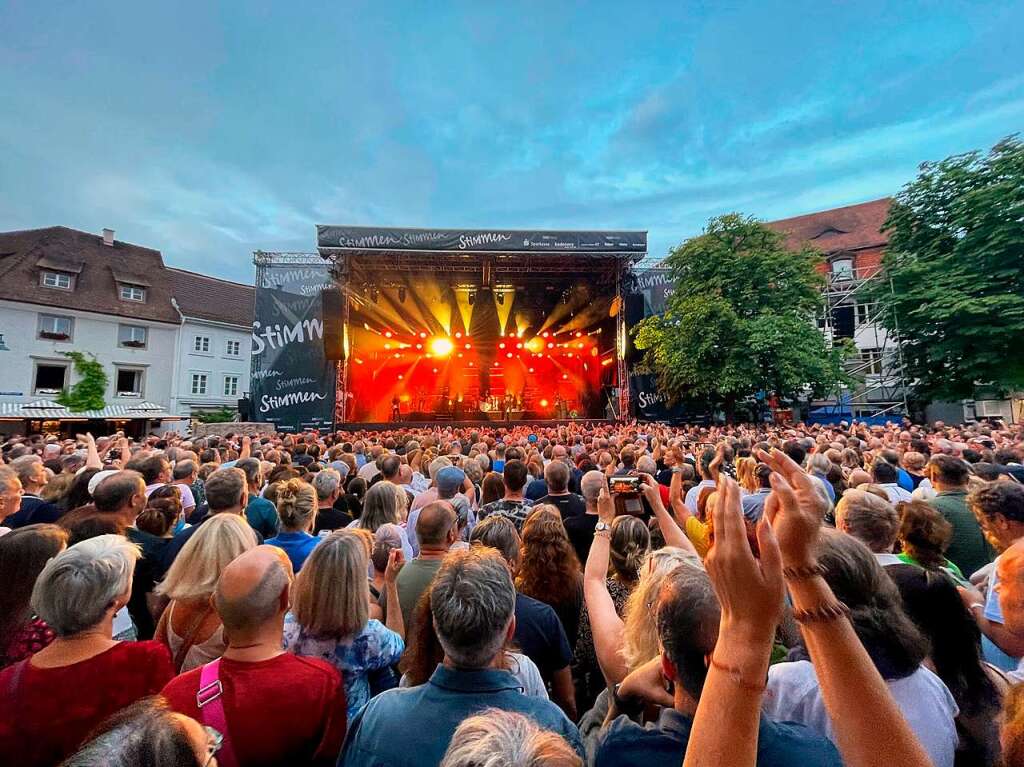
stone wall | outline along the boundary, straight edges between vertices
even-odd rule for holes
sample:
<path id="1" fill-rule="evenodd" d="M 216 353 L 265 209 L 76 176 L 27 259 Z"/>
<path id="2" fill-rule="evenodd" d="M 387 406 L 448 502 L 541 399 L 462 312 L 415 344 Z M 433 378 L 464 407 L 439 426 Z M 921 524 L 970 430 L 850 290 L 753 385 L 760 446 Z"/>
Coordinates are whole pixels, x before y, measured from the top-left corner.
<path id="1" fill-rule="evenodd" d="M 231 422 L 206 424 L 196 421 L 192 424 L 192 434 L 193 438 L 203 437 L 213 435 L 223 436 L 229 433 L 246 435 L 267 434 L 274 433 L 274 424 L 251 422 Z"/>

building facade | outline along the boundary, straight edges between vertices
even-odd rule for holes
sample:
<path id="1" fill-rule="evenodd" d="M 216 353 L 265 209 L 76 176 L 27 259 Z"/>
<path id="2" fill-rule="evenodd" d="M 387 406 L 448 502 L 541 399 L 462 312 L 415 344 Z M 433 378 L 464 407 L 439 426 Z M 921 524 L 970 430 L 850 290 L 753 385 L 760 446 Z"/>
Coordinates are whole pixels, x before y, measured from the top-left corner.
<path id="1" fill-rule="evenodd" d="M 897 338 L 882 325 L 880 313 L 885 308 L 870 296 L 872 289 L 883 279 L 882 258 L 888 243 L 888 237 L 883 228 L 891 203 L 891 197 L 877 200 L 771 222 L 766 225 L 786 235 L 786 246 L 796 250 L 808 245 L 822 252 L 825 260 L 820 268 L 825 280 L 823 313 L 817 318 L 818 326 L 830 344 L 851 340 L 856 351 L 848 360 L 847 371 L 859 381 L 855 385 L 838 390 L 827 400 L 814 404 L 856 417 L 879 416 L 906 412 L 906 383 L 903 377 Z"/>
<path id="2" fill-rule="evenodd" d="M 248 385 L 253 288 L 165 267 L 160 252 L 117 240 L 110 229 L 99 236 L 63 227 L 0 233 L 0 418 L 9 424 L 53 404 L 57 396 L 80 380 L 69 351 L 94 355 L 109 379 L 104 398 L 110 413 L 91 413 L 91 419 L 145 421 L 148 428 L 172 426 L 171 416 L 189 417 L 195 410 L 234 406 Z M 200 366 L 182 352 L 200 336 L 207 338 L 212 354 Z M 198 386 L 199 394 L 190 396 L 190 369 L 206 371 L 206 387 Z"/>

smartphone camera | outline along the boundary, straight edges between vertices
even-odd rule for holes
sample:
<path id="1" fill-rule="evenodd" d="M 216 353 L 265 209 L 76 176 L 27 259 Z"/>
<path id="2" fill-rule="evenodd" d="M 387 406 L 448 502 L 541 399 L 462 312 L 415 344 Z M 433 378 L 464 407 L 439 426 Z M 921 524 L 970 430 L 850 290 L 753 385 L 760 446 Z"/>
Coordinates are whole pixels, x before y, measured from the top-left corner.
<path id="1" fill-rule="evenodd" d="M 609 488 L 609 492 L 613 494 L 618 494 L 639 493 L 640 478 L 633 476 L 613 476 L 608 478 Z"/>

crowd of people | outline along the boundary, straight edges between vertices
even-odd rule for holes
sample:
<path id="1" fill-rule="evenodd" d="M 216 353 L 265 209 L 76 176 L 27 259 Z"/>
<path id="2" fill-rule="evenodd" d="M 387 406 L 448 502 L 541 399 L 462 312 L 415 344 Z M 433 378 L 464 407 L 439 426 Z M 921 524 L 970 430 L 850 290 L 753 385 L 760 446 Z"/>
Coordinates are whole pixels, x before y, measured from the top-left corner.
<path id="1" fill-rule="evenodd" d="M 3 443 L 0 482 L 0 752 L 9 765 L 244 767 L 263 765 L 565 765 L 828 765 L 1024 766 L 1024 427 L 995 423 L 671 426 L 639 423 L 571 424 L 254 434 L 81 437 L 17 436 Z"/>

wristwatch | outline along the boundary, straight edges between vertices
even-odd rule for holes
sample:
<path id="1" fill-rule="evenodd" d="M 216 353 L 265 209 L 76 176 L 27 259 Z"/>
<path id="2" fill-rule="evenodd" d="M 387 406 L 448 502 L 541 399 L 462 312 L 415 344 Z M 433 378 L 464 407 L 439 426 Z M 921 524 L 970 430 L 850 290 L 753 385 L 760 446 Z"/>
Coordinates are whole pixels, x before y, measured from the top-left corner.
<path id="1" fill-rule="evenodd" d="M 594 532 L 610 531 L 612 526 L 602 521 L 598 521 L 595 526 Z"/>

